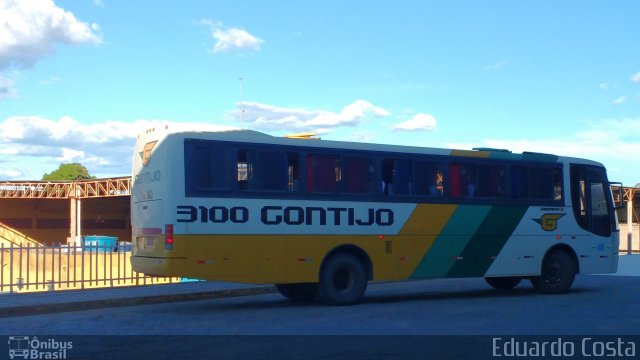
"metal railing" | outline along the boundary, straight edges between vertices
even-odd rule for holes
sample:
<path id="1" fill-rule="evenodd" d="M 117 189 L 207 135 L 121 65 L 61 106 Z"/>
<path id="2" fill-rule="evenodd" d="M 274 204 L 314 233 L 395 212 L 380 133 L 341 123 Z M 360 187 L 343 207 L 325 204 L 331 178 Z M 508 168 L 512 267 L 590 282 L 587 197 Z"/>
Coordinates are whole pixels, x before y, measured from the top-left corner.
<path id="1" fill-rule="evenodd" d="M 130 264 L 131 251 L 127 246 L 113 247 L 105 245 L 79 246 L 71 246 L 59 244 L 52 246 L 16 246 L 12 244 L 8 247 L 0 243 L 0 292 L 29 292 L 96 288 L 171 283 L 181 282 L 181 278 L 173 277 L 152 277 L 133 271 Z"/>

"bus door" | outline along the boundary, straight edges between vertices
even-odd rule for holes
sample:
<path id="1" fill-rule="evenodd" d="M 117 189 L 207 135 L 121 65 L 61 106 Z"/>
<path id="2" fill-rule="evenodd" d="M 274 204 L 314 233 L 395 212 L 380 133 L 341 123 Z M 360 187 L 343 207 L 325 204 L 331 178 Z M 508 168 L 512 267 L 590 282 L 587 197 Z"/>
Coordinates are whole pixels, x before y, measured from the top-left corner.
<path id="1" fill-rule="evenodd" d="M 612 195 L 604 167 L 572 164 L 570 169 L 571 173 L 571 193 L 574 215 L 579 226 L 591 234 L 589 243 L 591 250 L 588 255 L 589 272 L 610 272 L 613 255 L 618 253 L 617 233 Z"/>

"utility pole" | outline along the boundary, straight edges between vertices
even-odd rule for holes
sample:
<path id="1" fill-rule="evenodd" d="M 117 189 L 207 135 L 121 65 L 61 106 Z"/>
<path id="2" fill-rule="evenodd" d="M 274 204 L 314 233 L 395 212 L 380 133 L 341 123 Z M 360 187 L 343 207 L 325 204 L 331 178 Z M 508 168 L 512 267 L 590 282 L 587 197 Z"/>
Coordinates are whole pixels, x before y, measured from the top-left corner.
<path id="1" fill-rule="evenodd" d="M 240 118 L 241 128 L 244 128 L 244 115 L 245 109 L 244 110 L 243 90 L 243 78 L 241 77 L 239 77 L 240 93 Z"/>

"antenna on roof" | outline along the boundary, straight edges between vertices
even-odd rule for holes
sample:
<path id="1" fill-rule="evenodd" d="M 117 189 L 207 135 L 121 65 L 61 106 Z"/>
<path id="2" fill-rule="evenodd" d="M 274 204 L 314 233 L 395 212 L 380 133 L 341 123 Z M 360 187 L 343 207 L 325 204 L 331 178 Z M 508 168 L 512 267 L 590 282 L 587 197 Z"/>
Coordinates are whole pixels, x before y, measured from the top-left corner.
<path id="1" fill-rule="evenodd" d="M 243 90 L 243 78 L 241 77 L 239 77 L 240 97 L 240 118 L 241 128 L 244 128 L 244 121 L 243 123 L 244 117 L 245 108 L 244 110 Z"/>

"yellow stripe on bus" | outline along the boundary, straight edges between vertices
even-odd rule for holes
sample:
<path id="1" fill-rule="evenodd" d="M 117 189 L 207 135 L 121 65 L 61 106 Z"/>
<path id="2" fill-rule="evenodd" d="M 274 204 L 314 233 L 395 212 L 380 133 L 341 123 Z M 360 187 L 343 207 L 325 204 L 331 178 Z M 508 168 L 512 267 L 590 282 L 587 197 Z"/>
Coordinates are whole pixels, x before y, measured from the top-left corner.
<path id="1" fill-rule="evenodd" d="M 408 240 L 399 242 L 397 250 L 412 256 L 409 260 L 411 267 L 409 272 L 405 272 L 407 268 L 401 268 L 397 275 L 399 279 L 404 279 L 408 278 L 431 247 L 459 205 L 447 204 L 418 204 L 416 208 L 400 232 L 401 238 Z"/>
<path id="2" fill-rule="evenodd" d="M 432 245 L 456 209 L 458 205 L 420 204 L 415 209 L 398 235 L 247 235 L 175 235 L 176 244 L 186 244 L 186 260 L 179 269 L 191 277 L 255 283 L 280 283 L 313 282 L 318 281 L 319 270 L 324 258 L 331 250 L 343 245 L 354 245 L 363 249 L 375 265 L 373 276 L 374 280 L 399 280 L 408 278 Z"/>
<path id="3" fill-rule="evenodd" d="M 452 150 L 450 155 L 453 156 L 473 157 L 476 158 L 489 158 L 491 154 L 491 153 L 487 151 L 480 151 L 460 150 Z"/>

